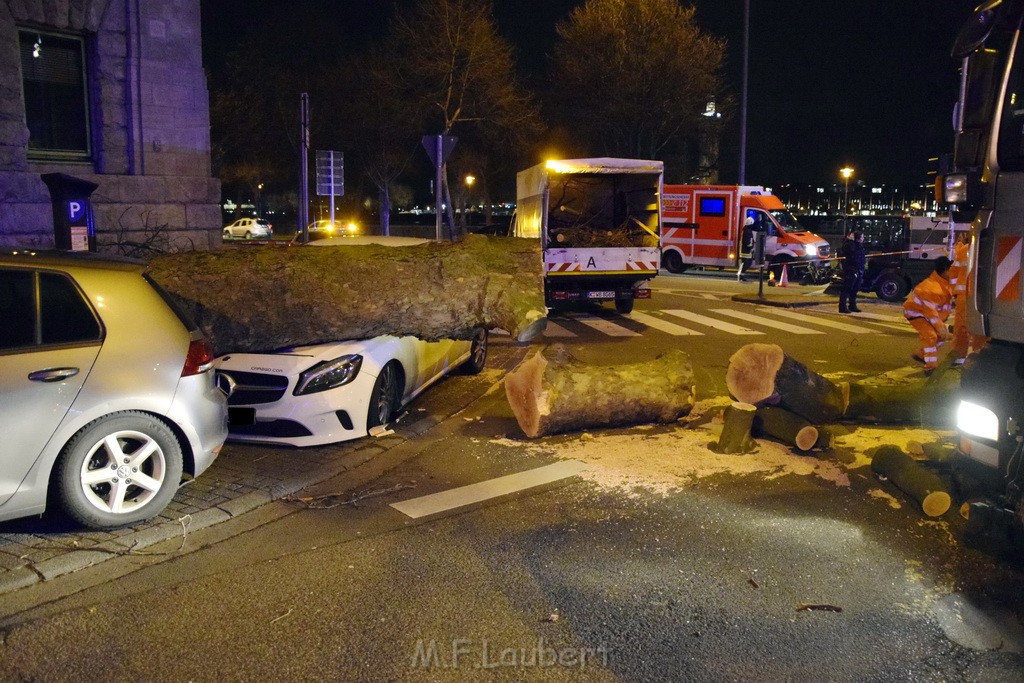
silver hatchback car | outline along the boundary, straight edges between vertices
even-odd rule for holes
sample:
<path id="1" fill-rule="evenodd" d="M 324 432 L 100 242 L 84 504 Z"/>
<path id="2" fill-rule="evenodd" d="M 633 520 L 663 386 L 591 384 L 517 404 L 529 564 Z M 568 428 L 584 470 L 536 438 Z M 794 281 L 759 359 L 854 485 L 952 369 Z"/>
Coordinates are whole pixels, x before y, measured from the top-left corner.
<path id="1" fill-rule="evenodd" d="M 147 278 L 143 262 L 104 259 L 88 254 L 0 250 L 0 520 L 42 513 L 48 505 L 58 506 L 72 519 L 91 528 L 110 528 L 145 520 L 158 514 L 170 502 L 183 478 L 197 476 L 212 464 L 227 437 L 226 397 L 215 385 L 210 345 L 160 288 Z"/>

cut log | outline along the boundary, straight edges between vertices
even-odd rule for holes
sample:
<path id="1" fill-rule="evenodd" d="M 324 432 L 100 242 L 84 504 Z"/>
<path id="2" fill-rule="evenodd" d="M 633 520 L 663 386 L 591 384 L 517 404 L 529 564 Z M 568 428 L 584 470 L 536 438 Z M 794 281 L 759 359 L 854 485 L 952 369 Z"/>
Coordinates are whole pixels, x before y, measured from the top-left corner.
<path id="1" fill-rule="evenodd" d="M 720 453 L 747 453 L 753 451 L 756 447 L 756 443 L 751 436 L 752 425 L 757 409 L 751 403 L 735 402 L 725 408 L 723 415 L 723 428 L 718 442 L 708 445 L 711 450 Z"/>
<path id="2" fill-rule="evenodd" d="M 960 373 L 943 365 L 936 369 L 931 376 L 900 384 L 877 384 L 865 382 L 850 383 L 849 388 L 849 405 L 846 412 L 846 419 L 883 423 L 912 423 L 932 425 L 946 425 L 952 420 L 959 386 Z"/>
<path id="3" fill-rule="evenodd" d="M 872 458 L 871 467 L 875 473 L 888 479 L 893 485 L 919 502 L 924 513 L 931 517 L 941 516 L 947 512 L 951 505 L 951 498 L 945 483 L 939 475 L 919 464 L 897 446 L 888 444 L 879 447 Z"/>
<path id="4" fill-rule="evenodd" d="M 733 397 L 740 401 L 757 405 L 778 405 L 801 416 L 813 424 L 831 423 L 843 415 L 846 405 L 845 387 L 836 384 L 816 373 L 786 354 L 779 345 L 755 343 L 743 346 L 731 356 L 726 376 L 727 387 Z"/>
<path id="5" fill-rule="evenodd" d="M 754 437 L 766 436 L 781 441 L 802 451 L 809 451 L 819 444 L 820 430 L 809 422 L 797 414 L 775 406 L 763 406 L 758 409 L 753 421 L 752 432 Z"/>
<path id="6" fill-rule="evenodd" d="M 543 331 L 545 311 L 540 249 L 535 240 L 470 235 L 458 242 L 433 242 L 410 246 L 353 245 L 349 246 L 232 246 L 213 252 L 186 252 L 159 256 L 150 263 L 150 274 L 190 314 L 212 342 L 217 353 L 271 350 L 289 346 L 341 340 L 370 338 L 380 335 L 411 335 L 427 340 L 472 338 L 476 328 L 503 329 L 522 342 Z"/>
<path id="7" fill-rule="evenodd" d="M 690 413 L 695 402 L 692 368 L 688 357 L 682 350 L 674 349 L 653 360 L 631 364 L 608 366 L 589 365 L 574 359 L 563 345 L 554 345 L 545 350 L 537 352 L 514 369 L 505 378 L 506 396 L 521 429 L 529 438 L 593 427 L 608 427 L 657 422 L 670 423 Z"/>
<path id="8" fill-rule="evenodd" d="M 957 450 L 954 445 L 941 442 L 933 442 L 923 443 L 916 441 L 907 441 L 907 451 L 917 459 L 923 459 L 936 464 L 947 464 L 951 461 Z"/>

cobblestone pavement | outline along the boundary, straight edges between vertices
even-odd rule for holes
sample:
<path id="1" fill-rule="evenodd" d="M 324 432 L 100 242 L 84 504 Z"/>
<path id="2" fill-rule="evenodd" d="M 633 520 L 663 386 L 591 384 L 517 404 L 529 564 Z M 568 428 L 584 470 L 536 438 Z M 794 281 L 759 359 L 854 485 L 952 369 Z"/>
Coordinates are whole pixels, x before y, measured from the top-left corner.
<path id="1" fill-rule="evenodd" d="M 50 514 L 0 523 L 0 595 L 43 581 L 48 581 L 115 557 L 143 551 L 148 546 L 232 519 L 258 507 L 359 467 L 378 455 L 429 431 L 438 421 L 460 411 L 488 391 L 512 367 L 524 357 L 528 347 L 512 343 L 507 337 L 492 337 L 487 369 L 477 376 L 448 376 L 407 408 L 392 427 L 394 434 L 319 447 L 299 449 L 228 443 L 210 469 L 181 488 L 169 506 L 154 520 L 110 531 L 92 531 L 72 526 Z M 441 409 L 429 411 L 421 407 L 425 400 Z"/>

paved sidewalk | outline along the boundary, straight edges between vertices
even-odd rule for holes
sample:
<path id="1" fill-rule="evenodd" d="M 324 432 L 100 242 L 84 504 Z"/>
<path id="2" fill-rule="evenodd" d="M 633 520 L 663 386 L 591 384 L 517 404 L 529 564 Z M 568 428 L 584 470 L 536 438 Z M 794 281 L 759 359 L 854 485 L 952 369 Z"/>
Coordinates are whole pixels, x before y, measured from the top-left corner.
<path id="1" fill-rule="evenodd" d="M 92 531 L 70 526 L 50 514 L 0 523 L 0 595 L 116 558 L 142 551 L 149 546 L 233 519 L 263 505 L 291 495 L 307 487 L 353 470 L 379 455 L 424 434 L 442 418 L 425 414 L 416 400 L 391 427 L 395 434 L 318 447 L 301 449 L 228 443 L 213 465 L 197 479 L 180 488 L 170 505 L 158 517 L 140 524 L 111 531 Z M 446 407 L 444 417 L 457 413 L 487 392 L 498 378 L 518 363 L 528 350 L 506 338 L 492 337 L 487 369 L 478 376 L 449 376 L 423 396 L 429 400 L 440 399 Z"/>

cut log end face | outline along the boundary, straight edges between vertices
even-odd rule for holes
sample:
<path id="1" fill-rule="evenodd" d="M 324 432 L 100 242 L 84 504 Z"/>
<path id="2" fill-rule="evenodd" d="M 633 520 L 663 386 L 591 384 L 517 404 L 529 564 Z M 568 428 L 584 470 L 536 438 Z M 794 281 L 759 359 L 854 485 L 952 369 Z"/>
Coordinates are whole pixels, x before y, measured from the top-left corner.
<path id="1" fill-rule="evenodd" d="M 730 357 L 726 378 L 727 387 L 731 395 L 741 402 L 756 404 L 772 396 L 775 391 L 775 377 L 783 363 L 784 353 L 779 345 L 755 343 L 743 346 Z"/>
<path id="2" fill-rule="evenodd" d="M 547 412 L 549 403 L 547 393 L 543 387 L 543 376 L 548 364 L 542 353 L 538 352 L 505 377 L 506 397 L 520 426 L 528 437 L 532 438 L 538 435 L 542 418 Z"/>
<path id="3" fill-rule="evenodd" d="M 942 491 L 936 491 L 925 496 L 921 503 L 923 512 L 928 516 L 933 517 L 943 516 L 950 508 L 952 501 L 949 493 Z"/>

